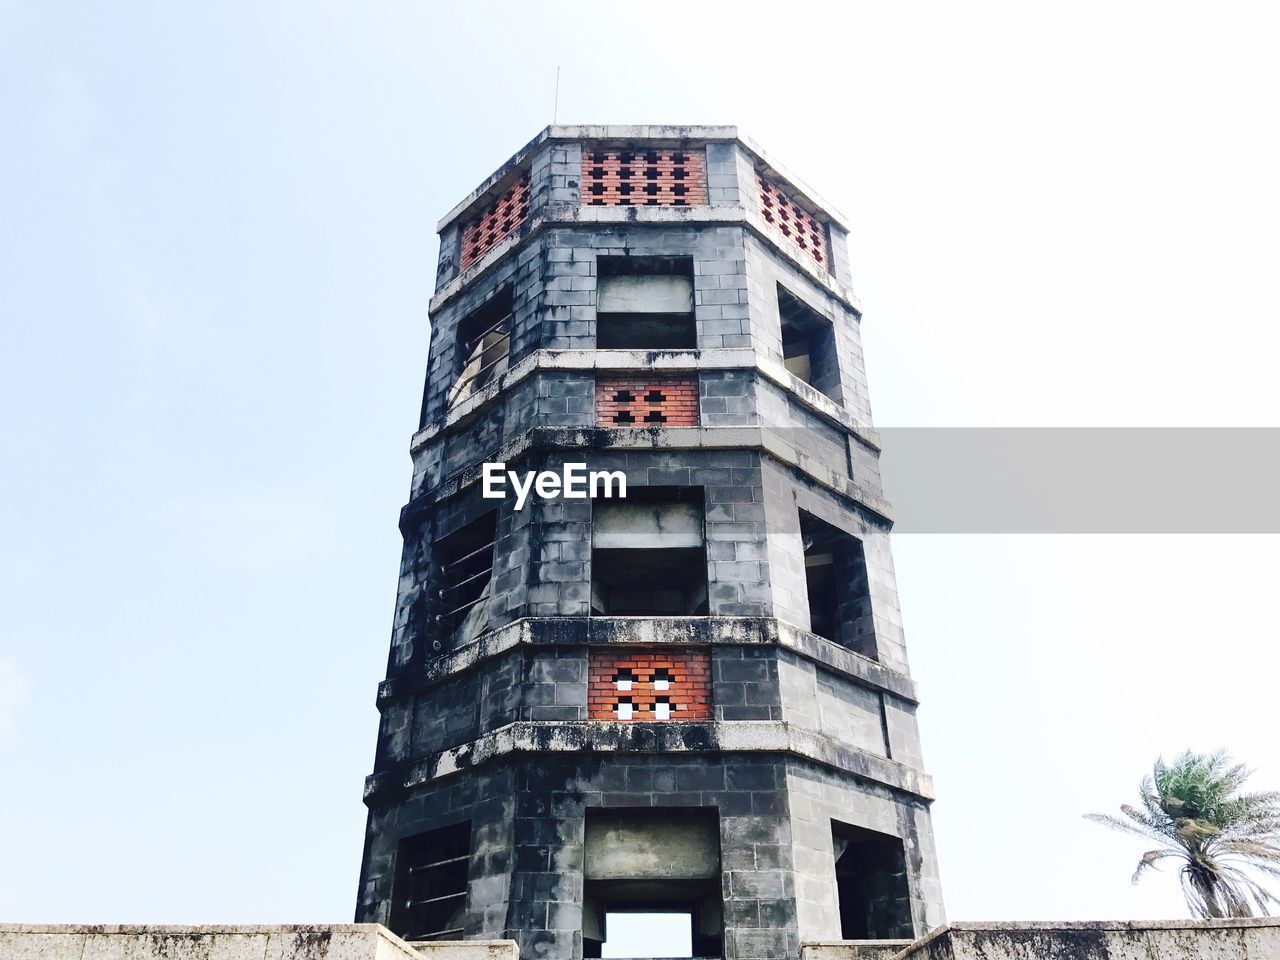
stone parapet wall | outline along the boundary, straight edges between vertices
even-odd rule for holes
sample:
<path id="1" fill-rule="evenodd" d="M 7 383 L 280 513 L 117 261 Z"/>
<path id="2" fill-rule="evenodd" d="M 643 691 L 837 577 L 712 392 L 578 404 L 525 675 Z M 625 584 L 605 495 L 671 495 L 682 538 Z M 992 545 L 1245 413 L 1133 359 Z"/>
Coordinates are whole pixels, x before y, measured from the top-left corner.
<path id="1" fill-rule="evenodd" d="M 217 960 L 420 960 L 518 960 L 518 950 L 513 940 L 409 944 L 377 924 L 259 925 L 68 925 L 0 924 L 0 958 L 7 960 Z"/>
<path id="2" fill-rule="evenodd" d="M 800 960 L 863 960 L 869 958 L 900 960 L 1273 960 L 1280 957 L 1280 918 L 1201 921 L 1141 921 L 962 923 L 947 925 L 904 947 L 902 941 L 829 941 L 804 943 Z"/>

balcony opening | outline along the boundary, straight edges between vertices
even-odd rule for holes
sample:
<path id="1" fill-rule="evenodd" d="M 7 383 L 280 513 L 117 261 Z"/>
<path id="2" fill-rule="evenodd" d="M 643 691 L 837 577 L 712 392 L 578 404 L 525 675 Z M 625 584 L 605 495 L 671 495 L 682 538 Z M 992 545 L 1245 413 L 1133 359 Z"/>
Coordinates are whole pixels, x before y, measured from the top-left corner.
<path id="1" fill-rule="evenodd" d="M 784 365 L 789 372 L 836 402 L 841 402 L 841 388 L 834 329 L 832 322 L 779 285 L 778 297 Z"/>
<path id="2" fill-rule="evenodd" d="M 458 359 L 458 369 L 448 400 L 450 407 L 477 392 L 501 375 L 508 367 L 510 345 L 513 299 L 513 287 L 507 285 L 479 308 L 466 316 L 457 326 L 455 355 Z"/>
<path id="3" fill-rule="evenodd" d="M 614 503 L 597 501 L 593 506 L 591 608 L 594 616 L 705 616 L 708 609 L 706 561 L 704 544 L 702 488 L 631 488 L 627 500 Z"/>
<path id="4" fill-rule="evenodd" d="M 903 842 L 900 838 L 832 821 L 833 847 L 842 939 L 851 940 L 880 939 L 906 939 L 914 936 Z"/>
<path id="5" fill-rule="evenodd" d="M 462 646 L 476 637 L 484 628 L 488 617 L 496 532 L 497 511 L 491 511 L 441 539 L 437 545 L 440 566 L 437 581 L 437 638 L 433 643 L 434 652 L 440 652 L 446 647 Z"/>
<path id="6" fill-rule="evenodd" d="M 874 659 L 875 655 L 874 633 L 864 550 L 858 539 L 804 511 L 800 511 L 800 531 L 804 553 L 807 594 L 811 632 Z"/>
<path id="7" fill-rule="evenodd" d="M 402 839 L 397 846 L 389 927 L 404 940 L 462 939 L 464 930 L 463 922 L 467 890 L 471 840 L 470 822 L 464 822 Z"/>
<path id="8" fill-rule="evenodd" d="M 675 350 L 696 348 L 696 332 L 693 310 L 693 271 L 691 258 L 643 257 L 599 257 L 597 263 L 597 347 L 601 349 Z"/>
<path id="9" fill-rule="evenodd" d="M 583 914 L 584 957 L 721 957 L 723 948 L 723 917 L 718 816 L 712 809 L 587 810 Z"/>
<path id="10" fill-rule="evenodd" d="M 601 943 L 599 953 L 584 953 L 584 957 L 631 958 L 651 956 L 665 958 L 693 958 L 693 915 L 688 912 L 647 912 L 614 911 L 605 914 L 604 927 L 609 939 Z"/>

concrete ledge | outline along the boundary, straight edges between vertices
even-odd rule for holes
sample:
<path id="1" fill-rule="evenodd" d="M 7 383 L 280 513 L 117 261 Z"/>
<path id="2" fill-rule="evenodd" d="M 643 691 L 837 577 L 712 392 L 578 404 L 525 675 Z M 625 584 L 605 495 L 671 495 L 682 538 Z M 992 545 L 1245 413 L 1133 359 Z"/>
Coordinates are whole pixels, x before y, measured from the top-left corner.
<path id="1" fill-rule="evenodd" d="M 800 960 L 859 960 L 870 957 L 898 960 L 1274 960 L 1280 956 L 1280 918 L 1192 921 L 1005 922 L 949 924 L 895 952 L 876 951 L 878 945 L 901 947 L 902 941 L 829 941 L 803 944 Z"/>
<path id="2" fill-rule="evenodd" d="M 594 124 L 590 125 L 550 125 L 540 131 L 469 194 L 438 221 L 436 229 L 440 232 L 461 216 L 478 200 L 491 192 L 494 185 L 510 175 L 514 168 L 523 164 L 543 143 L 591 141 L 609 143 L 626 143 L 646 141 L 652 146 L 680 146 L 692 142 L 737 141 L 776 176 L 782 178 L 846 232 L 850 230 L 850 221 L 803 181 L 791 173 L 756 142 L 732 125 L 651 125 Z"/>
<path id="3" fill-rule="evenodd" d="M 429 506 L 449 499 L 481 482 L 484 462 L 503 463 L 514 470 L 522 457 L 543 450 L 603 451 L 742 450 L 756 451 L 852 503 L 867 525 L 888 532 L 893 522 L 893 511 L 888 501 L 801 450 L 783 431 L 756 426 L 630 427 L 617 428 L 534 427 L 413 499 L 401 511 L 400 528 L 403 533 L 413 526 Z"/>
<path id="4" fill-rule="evenodd" d="M 473 940 L 471 941 L 447 941 L 415 942 L 411 945 L 423 960 L 519 960 L 519 946 L 514 940 Z"/>
<path id="5" fill-rule="evenodd" d="M 433 315 L 482 277 L 514 251 L 524 247 L 545 230 L 567 225 L 600 226 L 658 226 L 676 224 L 697 224 L 715 226 L 740 226 L 771 247 L 801 273 L 861 316 L 864 311 L 859 297 L 836 276 L 818 265 L 795 244 L 786 240 L 767 226 L 757 213 L 739 205 L 690 206 L 686 207 L 631 206 L 625 207 L 583 207 L 575 205 L 548 206 L 524 222 L 520 228 L 490 249 L 483 256 L 438 289 L 429 301 L 429 314 Z M 493 183 L 503 182 L 499 176 Z"/>
<path id="6" fill-rule="evenodd" d="M 826 422 L 850 435 L 872 452 L 881 452 L 879 434 L 874 428 L 855 419 L 844 408 L 787 371 L 783 366 L 749 348 L 710 348 L 701 350 L 671 350 L 663 351 L 574 349 L 566 350 L 537 350 L 525 357 L 479 391 L 448 411 L 443 424 L 432 424 L 418 431 L 411 439 L 410 452 L 416 454 L 441 435 L 464 424 L 511 388 L 538 371 L 654 371 L 696 373 L 700 371 L 723 370 L 751 371 L 788 391 L 796 401 Z"/>
<path id="7" fill-rule="evenodd" d="M 604 753 L 721 754 L 784 753 L 875 783 L 925 801 L 933 800 L 932 779 L 926 774 L 892 760 L 855 748 L 822 734 L 804 730 L 784 721 L 620 722 L 593 720 L 565 722 L 517 721 L 461 745 L 434 754 L 424 759 L 394 767 L 366 778 L 365 799 L 368 804 L 382 794 L 409 790 L 513 755 L 559 753 Z"/>
<path id="8" fill-rule="evenodd" d="M 801 949 L 801 960 L 889 960 L 914 942 L 910 940 L 885 940 L 828 941 L 819 941 L 803 943 Z"/>
<path id="9" fill-rule="evenodd" d="M 7 960 L 417 960 L 419 955 L 411 946 L 378 924 L 271 925 L 44 925 L 0 924 L 0 958 Z M 517 953 L 468 952 L 429 956 L 460 960 L 486 960 L 490 957 L 517 958 Z"/>
<path id="10" fill-rule="evenodd" d="M 596 617 L 522 618 L 482 634 L 464 647 L 424 664 L 418 673 L 383 680 L 378 689 L 379 705 L 408 697 L 524 644 L 530 647 L 628 645 L 757 645 L 774 643 L 851 680 L 917 705 L 919 701 L 918 686 L 910 677 L 808 631 L 771 617 L 678 617 L 662 618 Z"/>

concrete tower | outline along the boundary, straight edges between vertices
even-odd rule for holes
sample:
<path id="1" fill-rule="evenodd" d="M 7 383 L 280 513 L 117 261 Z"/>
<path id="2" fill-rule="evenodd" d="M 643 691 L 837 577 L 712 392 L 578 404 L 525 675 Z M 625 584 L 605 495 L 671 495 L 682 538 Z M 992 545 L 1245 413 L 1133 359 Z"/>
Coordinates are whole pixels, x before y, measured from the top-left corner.
<path id="1" fill-rule="evenodd" d="M 399 519 L 405 542 L 375 764 L 364 795 L 370 812 L 356 915 L 411 939 L 515 938 L 525 958 L 598 957 L 616 913 L 659 910 L 688 916 L 694 957 L 796 959 L 802 941 L 913 937 L 944 921 L 930 820 L 931 784 L 922 763 L 889 545 L 890 508 L 882 495 L 843 220 L 732 127 L 551 126 L 516 154 L 439 222 L 440 252 L 421 428 L 412 440 L 413 492 Z M 552 496 L 549 482 L 520 505 L 509 483 L 502 498 L 485 497 L 484 462 L 521 474 L 573 465 L 626 476 L 626 498 Z"/>

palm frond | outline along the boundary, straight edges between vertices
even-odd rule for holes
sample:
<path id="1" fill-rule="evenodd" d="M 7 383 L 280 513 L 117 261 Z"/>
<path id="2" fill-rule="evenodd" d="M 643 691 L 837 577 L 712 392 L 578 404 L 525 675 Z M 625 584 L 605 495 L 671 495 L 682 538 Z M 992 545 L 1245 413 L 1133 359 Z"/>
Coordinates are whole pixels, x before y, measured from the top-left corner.
<path id="1" fill-rule="evenodd" d="M 1280 880 L 1280 791 L 1245 793 L 1242 789 L 1253 772 L 1243 764 L 1234 764 L 1224 750 L 1202 755 L 1188 750 L 1168 762 L 1161 756 L 1139 786 L 1139 806 L 1121 805 L 1120 816 L 1087 813 L 1086 820 L 1160 844 L 1142 854 L 1132 878 L 1134 883 L 1167 859 L 1178 858 L 1184 862 L 1177 875 L 1191 915 L 1202 918 L 1266 915 L 1271 907 L 1280 905 L 1280 899 L 1260 884 L 1258 876 Z"/>

